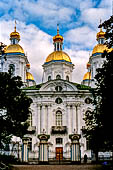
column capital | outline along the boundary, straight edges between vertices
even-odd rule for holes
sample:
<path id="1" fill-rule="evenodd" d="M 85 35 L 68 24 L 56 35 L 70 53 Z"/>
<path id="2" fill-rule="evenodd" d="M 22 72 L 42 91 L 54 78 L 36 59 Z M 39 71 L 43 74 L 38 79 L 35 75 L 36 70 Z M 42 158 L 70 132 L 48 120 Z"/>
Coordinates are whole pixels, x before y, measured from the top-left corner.
<path id="1" fill-rule="evenodd" d="M 81 104 L 80 102 L 78 103 L 76 103 L 76 107 L 79 108 L 80 108 Z"/>

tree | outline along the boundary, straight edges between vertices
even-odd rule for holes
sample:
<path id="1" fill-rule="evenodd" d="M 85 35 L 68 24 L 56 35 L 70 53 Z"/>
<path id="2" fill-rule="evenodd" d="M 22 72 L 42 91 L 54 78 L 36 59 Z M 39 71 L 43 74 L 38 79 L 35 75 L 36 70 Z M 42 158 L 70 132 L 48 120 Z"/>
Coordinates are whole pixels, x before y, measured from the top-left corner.
<path id="1" fill-rule="evenodd" d="M 11 72 L 7 73 L 0 73 L 0 147 L 1 149 L 4 145 L 6 143 L 10 142 L 10 140 L 12 136 L 13 135 L 21 137 L 23 137 L 23 135 L 27 133 L 28 124 L 26 120 L 28 119 L 30 112 L 31 114 L 30 107 L 31 102 L 32 104 L 32 99 L 28 98 L 25 93 L 25 92 L 22 91 L 23 84 L 20 77 L 19 76 L 15 77 L 12 77 Z"/>
<path id="2" fill-rule="evenodd" d="M 113 134 L 111 131 L 113 128 L 112 113 L 113 115 L 113 50 L 109 48 L 113 47 L 113 16 L 111 16 L 110 19 L 107 20 L 98 27 L 104 27 L 104 28 L 106 31 L 105 37 L 106 39 L 105 44 L 107 45 L 108 49 L 109 50 L 105 51 L 103 55 L 101 56 L 105 58 L 104 64 L 103 62 L 102 68 L 98 68 L 97 71 L 97 73 L 95 77 L 97 83 L 96 84 L 97 87 L 96 88 L 93 92 L 94 99 L 93 103 L 95 107 L 94 111 L 89 114 L 91 115 L 85 115 L 86 128 L 84 129 L 83 130 L 84 135 L 89 138 L 91 143 L 93 143 L 92 148 L 96 153 L 97 154 L 98 154 L 98 151 L 101 150 L 105 149 L 106 150 L 113 150 Z M 97 155 L 97 159 L 98 159 L 98 155 Z"/>

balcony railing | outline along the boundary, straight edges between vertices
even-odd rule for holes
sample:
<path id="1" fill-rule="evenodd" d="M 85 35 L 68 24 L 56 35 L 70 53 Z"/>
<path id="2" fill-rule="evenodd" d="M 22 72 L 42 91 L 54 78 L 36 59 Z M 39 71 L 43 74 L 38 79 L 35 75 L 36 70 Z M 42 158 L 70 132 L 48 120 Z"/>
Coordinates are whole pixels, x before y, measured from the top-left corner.
<path id="1" fill-rule="evenodd" d="M 51 130 L 51 134 L 67 134 L 67 126 L 52 126 Z"/>

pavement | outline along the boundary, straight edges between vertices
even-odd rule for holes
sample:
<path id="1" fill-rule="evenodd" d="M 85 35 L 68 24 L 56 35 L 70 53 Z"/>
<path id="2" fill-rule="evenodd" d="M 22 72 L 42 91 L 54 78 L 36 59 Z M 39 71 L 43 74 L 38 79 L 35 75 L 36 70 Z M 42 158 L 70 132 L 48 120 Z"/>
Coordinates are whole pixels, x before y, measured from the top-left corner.
<path id="1" fill-rule="evenodd" d="M 112 167 L 105 166 L 99 165 L 13 165 L 11 169 L 12 170 L 113 170 Z"/>

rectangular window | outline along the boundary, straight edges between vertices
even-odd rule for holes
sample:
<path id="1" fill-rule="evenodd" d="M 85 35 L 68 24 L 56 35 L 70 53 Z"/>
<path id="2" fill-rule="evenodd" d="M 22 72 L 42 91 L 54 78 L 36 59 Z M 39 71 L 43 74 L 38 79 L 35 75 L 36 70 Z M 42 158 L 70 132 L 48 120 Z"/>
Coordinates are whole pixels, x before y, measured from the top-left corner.
<path id="1" fill-rule="evenodd" d="M 63 139 L 61 138 L 56 138 L 56 144 L 62 144 L 63 143 Z"/>

